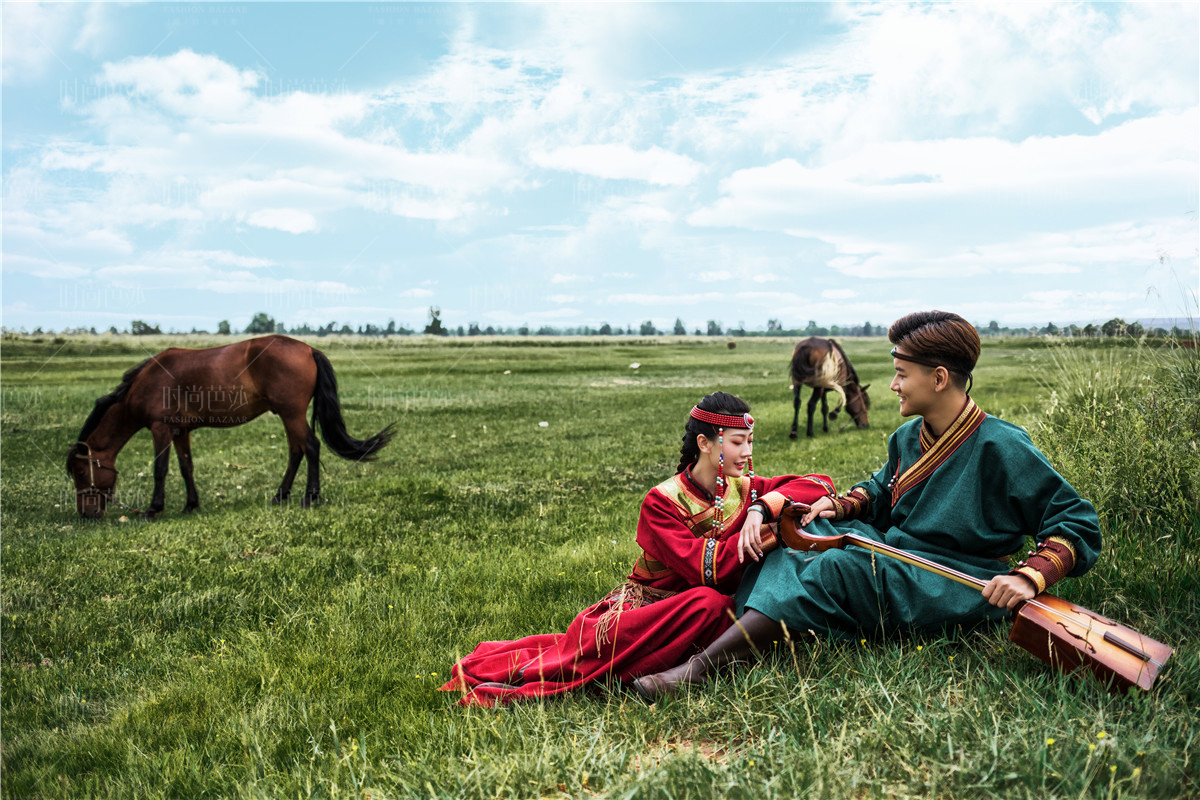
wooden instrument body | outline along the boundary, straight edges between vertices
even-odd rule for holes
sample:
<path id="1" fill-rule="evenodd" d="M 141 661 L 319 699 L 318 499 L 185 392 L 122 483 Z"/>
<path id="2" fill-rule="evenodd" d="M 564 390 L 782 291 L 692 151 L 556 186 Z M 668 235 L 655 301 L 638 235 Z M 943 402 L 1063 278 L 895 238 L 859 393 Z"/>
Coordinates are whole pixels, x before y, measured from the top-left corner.
<path id="1" fill-rule="evenodd" d="M 1016 608 L 1010 640 L 1051 666 L 1067 673 L 1084 666 L 1113 692 L 1123 692 L 1133 686 L 1149 690 L 1172 652 L 1172 648 L 1104 617 L 1053 595 L 1042 593 Z M 814 552 L 854 545 L 901 561 L 982 591 L 987 582 L 908 552 L 854 533 L 831 536 L 815 536 L 804 532 L 798 522 L 808 508 L 798 504 L 784 509 L 780 519 L 779 538 L 791 549 Z"/>
<path id="2" fill-rule="evenodd" d="M 1146 690 L 1150 689 L 1162 667 L 1173 651 L 1169 646 L 1145 636 L 1130 628 L 1053 595 L 1043 593 L 1018 607 L 1009 639 L 1048 664 L 1068 673 L 1082 666 L 1090 671 L 1113 692 L 1123 692 L 1134 685 Z"/>

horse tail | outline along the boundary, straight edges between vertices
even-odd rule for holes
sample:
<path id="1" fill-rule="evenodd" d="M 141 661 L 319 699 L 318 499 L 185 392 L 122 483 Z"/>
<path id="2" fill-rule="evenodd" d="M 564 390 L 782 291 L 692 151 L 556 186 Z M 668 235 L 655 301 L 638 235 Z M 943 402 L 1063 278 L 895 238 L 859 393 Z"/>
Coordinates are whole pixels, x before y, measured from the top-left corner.
<path id="1" fill-rule="evenodd" d="M 389 425 L 373 436 L 364 440 L 355 439 L 347 431 L 340 406 L 336 377 L 331 363 L 322 352 L 313 349 L 312 354 L 317 367 L 317 380 L 313 395 L 313 420 L 319 423 L 321 433 L 326 445 L 342 458 L 358 461 L 373 461 L 377 453 L 390 441 L 393 435 L 393 426 Z"/>

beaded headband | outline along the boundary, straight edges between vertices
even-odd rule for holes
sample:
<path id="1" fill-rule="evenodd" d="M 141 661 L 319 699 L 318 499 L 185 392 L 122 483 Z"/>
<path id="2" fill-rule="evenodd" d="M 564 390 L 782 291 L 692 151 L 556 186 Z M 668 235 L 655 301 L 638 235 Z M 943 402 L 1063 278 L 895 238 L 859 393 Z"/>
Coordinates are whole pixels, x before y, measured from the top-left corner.
<path id="1" fill-rule="evenodd" d="M 753 429 L 754 421 L 753 417 L 748 413 L 740 415 L 733 415 L 719 414 L 707 411 L 695 406 L 690 413 L 691 418 L 720 427 Z"/>

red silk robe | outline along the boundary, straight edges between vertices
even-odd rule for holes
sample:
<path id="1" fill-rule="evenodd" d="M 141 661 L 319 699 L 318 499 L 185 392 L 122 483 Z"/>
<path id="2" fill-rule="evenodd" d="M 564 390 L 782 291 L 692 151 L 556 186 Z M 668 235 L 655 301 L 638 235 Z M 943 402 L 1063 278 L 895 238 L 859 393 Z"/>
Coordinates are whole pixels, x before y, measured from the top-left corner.
<path id="1" fill-rule="evenodd" d="M 452 678 L 440 690 L 462 692 L 461 705 L 485 705 L 560 694 L 611 676 L 624 681 L 670 668 L 706 647 L 732 623 L 732 598 L 746 565 L 738 562 L 737 541 L 754 491 L 770 512 L 766 521 L 776 520 L 786 500 L 808 504 L 835 491 L 830 478 L 820 475 L 741 478 L 730 478 L 724 494 L 725 519 L 722 532 L 716 531 L 714 499 L 684 471 L 650 490 L 643 501 L 635 538 L 643 551 L 626 583 L 578 615 L 565 633 L 533 635 L 516 641 L 480 643 L 475 650 L 452 667 Z M 765 551 L 777 547 L 774 525 L 762 531 Z"/>

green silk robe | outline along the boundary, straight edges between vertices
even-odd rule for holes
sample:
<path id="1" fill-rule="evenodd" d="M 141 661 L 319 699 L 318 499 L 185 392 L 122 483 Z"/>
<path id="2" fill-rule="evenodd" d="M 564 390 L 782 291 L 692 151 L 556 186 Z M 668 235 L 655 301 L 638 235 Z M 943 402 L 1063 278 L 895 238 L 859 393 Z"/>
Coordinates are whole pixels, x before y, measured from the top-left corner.
<path id="1" fill-rule="evenodd" d="M 890 485 L 897 471 L 913 465 L 921 455 L 919 437 L 923 420 L 918 418 L 900 427 L 889 440 L 887 464 L 859 486 L 870 496 L 870 507 L 859 519 L 839 521 L 817 520 L 805 528 L 812 535 L 836 535 L 847 530 L 923 556 L 983 580 L 1009 572 L 1009 556 L 1024 547 L 1024 538 L 1031 535 L 1039 545 L 1052 536 L 1068 540 L 1077 557 L 1069 576 L 1081 575 L 1094 564 L 1100 552 L 1101 536 L 1096 511 L 1055 471 L 1022 428 L 989 416 L 928 478 L 904 492 L 893 507 Z M 849 640 L 915 630 L 939 630 L 957 625 L 969 626 L 1005 617 L 1009 613 L 989 604 L 978 591 L 906 563 L 851 546 L 812 554 L 780 547 L 745 572 L 735 599 L 739 617 L 749 607 L 786 624 L 793 637 L 815 634 Z"/>

